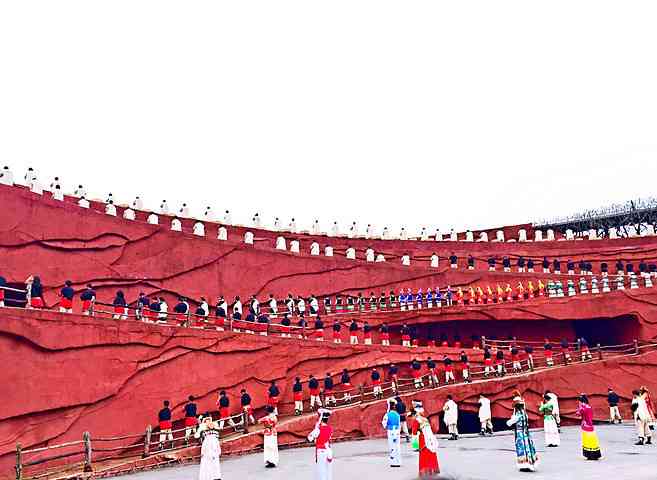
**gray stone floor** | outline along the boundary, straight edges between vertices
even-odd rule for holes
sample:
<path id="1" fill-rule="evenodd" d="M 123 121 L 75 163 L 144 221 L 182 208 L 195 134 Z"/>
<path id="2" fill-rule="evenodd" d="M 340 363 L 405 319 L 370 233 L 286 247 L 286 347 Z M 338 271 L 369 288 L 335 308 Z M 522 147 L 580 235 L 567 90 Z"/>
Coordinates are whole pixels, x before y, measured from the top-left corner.
<path id="1" fill-rule="evenodd" d="M 508 432 L 502 432 L 491 438 L 470 437 L 462 438 L 455 442 L 440 438 L 439 460 L 443 474 L 436 478 L 456 480 L 496 480 L 519 479 L 548 480 L 631 480 L 657 479 L 657 446 L 634 446 L 635 430 L 631 425 L 604 426 L 597 429 L 604 458 L 597 462 L 585 461 L 581 455 L 579 427 L 569 427 L 562 430 L 561 447 L 545 449 L 543 431 L 535 431 L 533 435 L 540 459 L 537 473 L 519 473 L 515 467 L 513 436 Z M 383 440 L 368 440 L 335 444 L 334 480 L 349 479 L 372 480 L 371 474 L 378 480 L 396 479 L 401 480 L 417 478 L 417 455 L 404 443 L 403 468 L 392 469 L 387 466 L 387 443 Z M 267 480 L 314 479 L 314 451 L 308 448 L 281 451 L 280 467 L 270 470 L 263 467 L 262 454 L 225 459 L 222 463 L 223 480 L 240 480 L 263 479 Z M 197 479 L 198 466 L 185 466 L 135 474 L 124 478 L 131 480 L 166 480 Z"/>

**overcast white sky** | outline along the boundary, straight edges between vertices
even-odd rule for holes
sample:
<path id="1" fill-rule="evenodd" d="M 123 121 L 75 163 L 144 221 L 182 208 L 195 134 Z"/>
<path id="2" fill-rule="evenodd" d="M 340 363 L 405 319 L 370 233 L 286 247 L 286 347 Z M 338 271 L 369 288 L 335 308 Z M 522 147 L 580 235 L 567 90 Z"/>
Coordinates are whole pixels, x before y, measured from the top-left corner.
<path id="1" fill-rule="evenodd" d="M 68 191 L 80 182 L 99 198 L 112 191 L 119 200 L 130 201 L 138 192 L 155 207 L 163 197 L 173 204 L 186 201 L 200 211 L 209 202 L 217 210 L 231 209 L 236 220 L 247 221 L 257 210 L 267 219 L 295 216 L 300 227 L 318 216 L 326 227 L 333 221 L 415 229 L 420 226 L 464 229 L 512 224 L 654 193 L 657 165 L 657 1 L 394 1 L 162 1 L 46 1 L 0 2 L 0 160 L 22 177 L 27 166 L 35 166 L 45 182 L 58 173 Z"/>

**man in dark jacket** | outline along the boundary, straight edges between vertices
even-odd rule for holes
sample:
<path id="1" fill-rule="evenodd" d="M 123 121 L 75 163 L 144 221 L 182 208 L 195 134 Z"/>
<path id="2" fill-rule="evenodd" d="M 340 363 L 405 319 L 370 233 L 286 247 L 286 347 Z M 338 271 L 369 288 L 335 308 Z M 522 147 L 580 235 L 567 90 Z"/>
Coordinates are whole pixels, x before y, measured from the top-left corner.
<path id="1" fill-rule="evenodd" d="M 619 406 L 620 399 L 617 393 L 610 386 L 608 389 L 608 394 L 607 399 L 610 411 L 610 423 L 616 423 L 617 420 L 619 424 L 622 423 L 622 418 L 620 414 L 618 404 Z"/>

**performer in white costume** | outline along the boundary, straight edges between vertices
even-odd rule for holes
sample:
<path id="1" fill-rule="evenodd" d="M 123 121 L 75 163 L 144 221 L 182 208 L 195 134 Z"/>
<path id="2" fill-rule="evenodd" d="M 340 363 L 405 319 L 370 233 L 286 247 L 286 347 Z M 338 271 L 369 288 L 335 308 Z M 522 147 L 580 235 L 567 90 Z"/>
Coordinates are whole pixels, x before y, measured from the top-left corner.
<path id="1" fill-rule="evenodd" d="M 396 400 L 392 398 L 388 400 L 388 412 L 383 416 L 382 423 L 383 428 L 387 431 L 390 467 L 401 467 L 400 429 L 401 425 L 400 416 L 396 409 Z"/>
<path id="2" fill-rule="evenodd" d="M 319 417 L 314 429 L 307 437 L 310 442 L 315 442 L 316 450 L 316 476 L 317 480 L 332 480 L 332 469 L 333 455 L 331 447 L 331 443 L 333 430 L 328 424 L 331 412 L 325 409 L 318 409 L 318 415 Z"/>
<path id="3" fill-rule="evenodd" d="M 219 434 L 218 426 L 209 415 L 201 419 L 201 423 L 195 434 L 195 438 L 200 438 L 202 442 L 200 463 L 199 480 L 221 480 L 221 468 L 220 461 L 221 449 L 219 439 Z"/>
<path id="4" fill-rule="evenodd" d="M 14 184 L 14 179 L 13 174 L 9 167 L 10 166 L 4 166 L 2 171 L 0 173 L 0 184 L 10 185 L 10 186 Z"/>
<path id="5" fill-rule="evenodd" d="M 457 405 L 453 400 L 451 395 L 447 395 L 447 400 L 443 406 L 444 416 L 444 422 L 448 429 L 450 436 L 449 440 L 458 440 L 458 431 L 457 427 L 458 417 L 458 409 Z"/>
<path id="6" fill-rule="evenodd" d="M 278 422 L 278 419 L 274 412 L 274 407 L 267 405 L 266 410 L 268 414 L 258 421 L 264 425 L 263 439 L 264 443 L 263 447 L 264 451 L 264 460 L 266 468 L 275 468 L 279 462 L 279 456 L 276 426 Z"/>

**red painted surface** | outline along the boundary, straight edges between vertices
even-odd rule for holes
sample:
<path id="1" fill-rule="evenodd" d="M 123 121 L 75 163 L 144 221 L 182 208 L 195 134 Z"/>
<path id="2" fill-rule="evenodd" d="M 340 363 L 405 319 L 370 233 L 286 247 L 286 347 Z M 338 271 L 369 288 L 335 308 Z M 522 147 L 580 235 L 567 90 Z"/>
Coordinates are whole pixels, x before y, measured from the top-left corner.
<path id="1" fill-rule="evenodd" d="M 528 275 L 446 270 L 445 260 L 437 271 L 428 268 L 428 258 L 434 250 L 443 258 L 453 251 L 463 259 L 470 252 L 483 263 L 490 254 L 558 257 L 562 260 L 583 258 L 594 263 L 645 259 L 653 262 L 657 254 L 655 238 L 594 241 L 525 243 L 407 242 L 316 238 L 323 247 L 328 242 L 338 249 L 350 245 L 383 251 L 390 260 L 384 264 L 274 251 L 275 232 L 258 231 L 255 247 L 242 244 L 238 228 L 232 229 L 227 243 L 216 240 L 216 230 L 207 229 L 207 239 L 169 231 L 168 227 L 128 221 L 32 194 L 22 189 L 0 186 L 0 275 L 19 283 L 31 274 L 41 275 L 47 305 L 56 305 L 56 293 L 68 278 L 79 288 L 90 282 L 98 286 L 99 300 L 110 301 L 116 289 L 121 288 L 132 301 L 140 291 L 214 299 L 219 295 L 315 294 L 319 296 L 337 293 L 437 286 L 506 283 L 545 278 L 540 274 Z M 135 433 L 154 420 L 163 399 L 170 399 L 180 415 L 180 407 L 189 393 L 199 396 L 201 409 L 213 407 L 218 388 L 228 389 L 232 397 L 244 386 L 250 390 L 257 405 L 262 405 L 267 381 L 280 378 L 285 408 L 289 407 L 291 379 L 296 375 L 335 373 L 344 368 L 357 372 L 353 382 L 363 382 L 368 368 L 430 354 L 425 348 L 412 353 L 398 347 L 353 347 L 226 333 L 212 333 L 33 311 L 4 310 L 0 312 L 0 381 L 6 388 L 0 420 L 0 470 L 7 471 L 16 442 L 28 446 L 79 439 L 85 429 L 100 435 Z M 588 321 L 603 324 L 609 338 L 625 343 L 628 336 L 657 339 L 657 287 L 602 295 L 465 308 L 447 313 L 428 312 L 396 313 L 369 319 L 376 325 L 383 317 L 392 325 L 404 322 L 434 325 L 466 339 L 470 332 L 496 331 L 501 339 L 510 333 L 525 338 L 572 336 Z M 494 395 L 494 416 L 507 416 L 513 387 L 527 390 L 532 412 L 544 387 L 556 390 L 565 402 L 565 417 L 574 411 L 574 400 L 582 384 L 593 393 L 597 416 L 604 417 L 602 395 L 610 383 L 627 399 L 631 388 L 643 383 L 654 385 L 656 357 L 652 354 L 609 362 L 604 369 L 575 366 L 521 379 L 450 388 L 466 409 L 472 408 L 480 387 Z M 377 434 L 382 405 L 353 408 L 335 415 L 334 424 L 339 431 L 368 435 Z M 279 438 L 299 438 L 308 428 L 309 419 L 298 419 Z M 437 412 L 445 389 L 439 395 L 422 394 L 429 412 Z M 410 251 L 414 266 L 404 268 L 394 259 Z M 315 237 L 287 235 L 302 238 L 302 252 Z"/>

